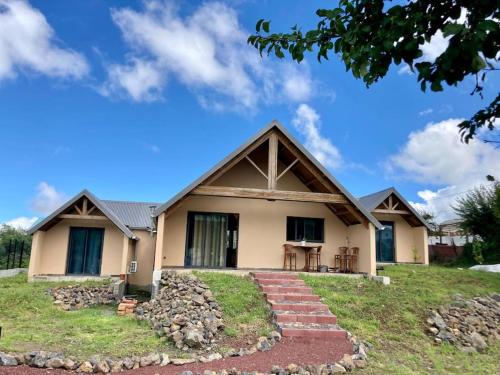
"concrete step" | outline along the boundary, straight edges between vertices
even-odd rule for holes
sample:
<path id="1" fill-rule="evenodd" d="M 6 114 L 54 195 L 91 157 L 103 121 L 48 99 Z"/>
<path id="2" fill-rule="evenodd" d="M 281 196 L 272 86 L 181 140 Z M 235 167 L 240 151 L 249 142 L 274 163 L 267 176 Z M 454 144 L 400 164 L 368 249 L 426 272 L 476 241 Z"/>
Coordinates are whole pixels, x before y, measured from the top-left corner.
<path id="1" fill-rule="evenodd" d="M 284 301 L 274 302 L 270 301 L 272 310 L 276 310 L 294 312 L 308 312 L 325 311 L 329 311 L 328 306 L 322 303 L 316 302 L 302 302 L 302 303 L 294 301 Z"/>
<path id="2" fill-rule="evenodd" d="M 256 272 L 250 274 L 256 279 L 298 279 L 298 275 L 296 274 L 291 273 L 271 272 Z"/>
<path id="3" fill-rule="evenodd" d="M 278 328 L 283 337 L 296 337 L 319 338 L 347 337 L 347 332 L 339 327 L 335 324 L 317 324 L 311 323 L 307 324 L 297 323 L 278 323 Z"/>
<path id="4" fill-rule="evenodd" d="M 261 286 L 261 289 L 263 293 L 287 293 L 308 294 L 312 294 L 312 288 L 308 287 L 294 286 Z"/>
<path id="5" fill-rule="evenodd" d="M 312 302 L 318 302 L 320 301 L 320 297 L 316 295 L 310 294 L 309 295 L 303 294 L 281 293 L 266 293 L 266 297 L 268 301 L 294 301 L 303 302 L 307 301 Z"/>
<path id="6" fill-rule="evenodd" d="M 257 283 L 261 286 L 265 286 L 263 285 L 270 286 L 305 286 L 305 282 L 303 280 L 299 279 L 256 279 Z"/>
<path id="7" fill-rule="evenodd" d="M 281 312 L 275 311 L 274 314 L 274 318 L 277 323 L 305 323 L 328 324 L 336 324 L 337 321 L 336 316 L 330 313 L 326 314 L 325 313 L 321 314 L 319 312 L 313 313 L 294 313 L 285 311 Z"/>

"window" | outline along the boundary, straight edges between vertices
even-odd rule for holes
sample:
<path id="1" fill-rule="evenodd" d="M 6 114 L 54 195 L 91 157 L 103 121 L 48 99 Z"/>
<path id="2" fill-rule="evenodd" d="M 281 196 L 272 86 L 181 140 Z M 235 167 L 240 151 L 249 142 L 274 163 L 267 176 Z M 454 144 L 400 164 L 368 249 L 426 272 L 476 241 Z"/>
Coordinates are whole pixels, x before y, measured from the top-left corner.
<path id="1" fill-rule="evenodd" d="M 316 218 L 287 217 L 287 241 L 300 241 L 305 240 L 309 242 L 324 242 L 324 219 Z"/>

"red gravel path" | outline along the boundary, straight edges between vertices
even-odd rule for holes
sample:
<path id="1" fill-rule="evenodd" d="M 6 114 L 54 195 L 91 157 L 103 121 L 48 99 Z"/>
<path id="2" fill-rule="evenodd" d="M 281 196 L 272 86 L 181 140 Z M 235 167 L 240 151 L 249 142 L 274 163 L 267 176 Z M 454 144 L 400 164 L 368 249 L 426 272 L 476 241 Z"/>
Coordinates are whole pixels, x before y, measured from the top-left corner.
<path id="1" fill-rule="evenodd" d="M 122 374 L 139 375 L 152 375 L 156 374 L 167 375 L 179 374 L 187 370 L 197 373 L 201 373 L 205 370 L 218 370 L 235 368 L 240 371 L 253 371 L 266 372 L 270 371 L 273 365 L 286 366 L 291 363 L 299 365 L 312 365 L 326 363 L 332 363 L 339 360 L 345 353 L 352 354 L 352 345 L 345 338 L 323 339 L 283 338 L 281 342 L 275 345 L 271 351 L 267 352 L 257 352 L 251 355 L 240 357 L 233 357 L 215 361 L 206 364 L 198 363 L 179 366 L 170 365 L 163 367 L 156 366 L 137 369 L 124 372 Z M 11 367 L 13 368 L 0 367 L 0 374 L 19 375 L 24 374 L 31 375 L 54 374 L 52 375 L 68 374 L 68 372 L 57 370 L 36 369 L 25 366 Z"/>

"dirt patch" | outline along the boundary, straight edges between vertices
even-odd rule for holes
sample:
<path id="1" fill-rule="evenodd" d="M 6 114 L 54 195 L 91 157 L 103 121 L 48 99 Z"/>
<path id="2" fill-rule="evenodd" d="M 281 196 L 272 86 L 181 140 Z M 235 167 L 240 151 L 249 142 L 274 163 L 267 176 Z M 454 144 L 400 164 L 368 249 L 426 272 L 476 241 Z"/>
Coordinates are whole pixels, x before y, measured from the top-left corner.
<path id="1" fill-rule="evenodd" d="M 341 359 L 345 353 L 352 354 L 352 346 L 347 339 L 339 338 L 326 340 L 322 339 L 303 339 L 283 338 L 283 340 L 275 345 L 271 351 L 267 352 L 257 352 L 251 355 L 240 357 L 232 357 L 215 361 L 205 364 L 199 363 L 180 366 L 169 365 L 164 367 L 155 366 L 142 368 L 123 372 L 124 374 L 143 375 L 152 375 L 157 374 L 168 375 L 179 374 L 185 371 L 190 371 L 194 373 L 201 373 L 205 370 L 219 371 L 223 369 L 228 369 L 235 368 L 240 371 L 248 371 L 269 372 L 274 364 L 283 367 L 293 363 L 300 366 L 332 363 Z M 8 368 L 0 368 L 0 374 L 17 375 L 25 374 L 30 375 L 55 374 L 64 374 L 69 372 L 58 370 L 37 369 L 23 366 Z"/>

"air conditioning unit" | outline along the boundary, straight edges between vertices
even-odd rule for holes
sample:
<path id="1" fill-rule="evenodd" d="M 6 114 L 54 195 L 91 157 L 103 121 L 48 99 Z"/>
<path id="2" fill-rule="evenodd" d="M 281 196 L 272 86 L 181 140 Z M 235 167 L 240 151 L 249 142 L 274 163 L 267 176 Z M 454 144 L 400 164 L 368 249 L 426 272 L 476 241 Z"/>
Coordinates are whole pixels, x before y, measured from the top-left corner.
<path id="1" fill-rule="evenodd" d="M 131 261 L 129 268 L 129 273 L 136 273 L 137 271 L 137 261 Z"/>

